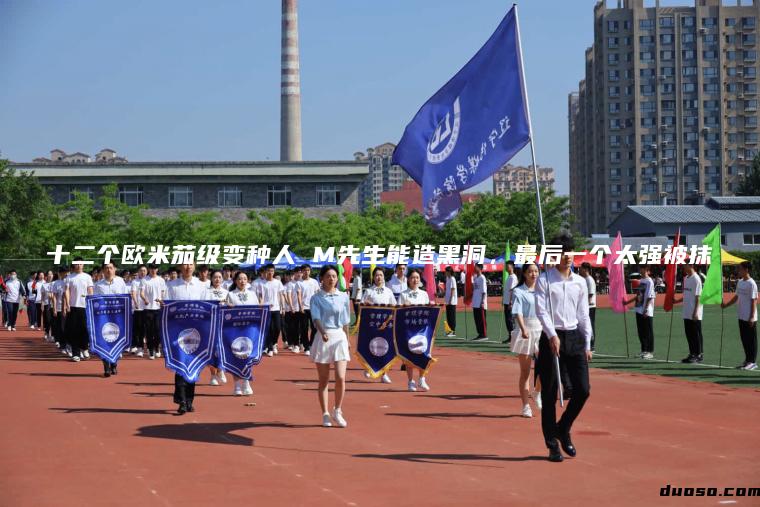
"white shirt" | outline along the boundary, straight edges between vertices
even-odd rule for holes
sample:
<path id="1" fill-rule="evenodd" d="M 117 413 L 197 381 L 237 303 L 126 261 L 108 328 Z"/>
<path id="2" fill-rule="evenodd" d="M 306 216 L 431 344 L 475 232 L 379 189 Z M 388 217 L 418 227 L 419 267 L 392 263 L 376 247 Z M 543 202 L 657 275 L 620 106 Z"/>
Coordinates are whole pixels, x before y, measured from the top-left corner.
<path id="1" fill-rule="evenodd" d="M 51 286 L 51 282 L 41 282 L 39 290 L 39 295 L 41 304 L 43 308 L 49 304 L 49 297 Z"/>
<path id="2" fill-rule="evenodd" d="M 60 279 L 53 282 L 52 285 L 51 291 L 54 295 L 56 300 L 55 307 L 56 312 L 62 312 L 63 295 L 65 291 L 65 279 Z"/>
<path id="3" fill-rule="evenodd" d="M 203 295 L 206 288 L 205 285 L 196 277 L 194 275 L 188 283 L 181 277 L 167 283 L 167 300 L 203 300 Z"/>
<path id="4" fill-rule="evenodd" d="M 475 275 L 473 281 L 473 285 L 472 308 L 480 308 L 487 309 L 487 284 L 485 276 L 481 273 L 480 275 Z"/>
<path id="5" fill-rule="evenodd" d="M 86 273 L 83 272 L 79 273 L 72 273 L 66 280 L 66 286 L 69 291 L 69 307 L 85 308 L 85 298 L 88 293 L 88 288 L 93 287 L 93 282 L 91 276 Z"/>
<path id="6" fill-rule="evenodd" d="M 227 301 L 229 291 L 223 287 L 223 283 L 219 288 L 215 288 L 211 287 L 205 288 L 204 293 L 203 291 L 202 299 L 208 301 Z"/>
<path id="7" fill-rule="evenodd" d="M 653 317 L 655 296 L 654 281 L 650 278 L 641 278 L 638 289 L 635 309 L 636 313 L 651 317 Z"/>
<path id="8" fill-rule="evenodd" d="M 290 301 L 291 299 L 290 307 L 292 312 L 300 312 L 302 309 L 301 304 L 299 304 L 298 296 L 302 289 L 301 285 L 300 280 L 293 280 L 285 287 L 289 289 Z"/>
<path id="9" fill-rule="evenodd" d="M 281 310 L 280 301 L 280 295 L 286 290 L 279 279 L 273 279 L 269 281 L 265 281 L 261 286 L 262 296 L 261 300 L 262 304 L 269 305 L 272 312 Z"/>
<path id="10" fill-rule="evenodd" d="M 6 301 L 10 303 L 16 303 L 20 302 L 21 290 L 21 283 L 18 279 L 14 280 L 9 279 L 5 282 L 7 293 L 6 297 Z"/>
<path id="11" fill-rule="evenodd" d="M 446 305 L 456 305 L 458 302 L 458 290 L 456 281 L 454 276 L 449 276 L 451 277 L 446 277 L 445 290 L 445 297 L 444 295 Z"/>
<path id="12" fill-rule="evenodd" d="M 700 296 L 702 292 L 702 282 L 700 277 L 695 273 L 690 276 L 685 277 L 683 281 L 683 302 L 682 315 L 683 319 L 687 319 L 691 320 L 694 314 L 694 310 L 697 296 Z M 702 320 L 703 312 L 703 306 L 700 302 L 697 309 L 697 320 Z"/>
<path id="13" fill-rule="evenodd" d="M 209 279 L 200 282 L 204 285 L 205 288 L 209 288 L 211 287 L 211 283 L 210 279 Z"/>
<path id="14" fill-rule="evenodd" d="M 233 285 L 233 279 L 231 278 L 227 280 L 223 280 L 222 284 L 222 288 L 223 288 L 228 291 L 230 290 L 230 289 Z"/>
<path id="15" fill-rule="evenodd" d="M 592 332 L 588 309 L 588 295 L 585 280 L 577 274 L 572 273 L 566 279 L 556 268 L 552 268 L 539 276 L 535 291 L 536 313 L 541 323 L 544 333 L 549 337 L 557 336 L 556 330 L 578 330 L 585 339 L 587 352 L 589 350 Z M 548 308 L 551 303 L 551 314 Z"/>
<path id="16" fill-rule="evenodd" d="M 146 308 L 144 302 L 140 296 L 142 289 L 142 285 L 145 278 L 135 278 L 132 282 L 130 288 L 130 293 L 134 295 L 133 301 L 137 302 L 133 304 L 133 311 L 142 311 Z"/>
<path id="17" fill-rule="evenodd" d="M 166 281 L 162 277 L 158 275 L 154 277 L 148 276 L 143 279 L 141 285 L 141 290 L 142 294 L 149 303 L 144 305 L 144 309 L 151 310 L 159 310 L 160 306 L 156 299 L 164 299 L 167 291 Z"/>
<path id="18" fill-rule="evenodd" d="M 391 278 L 387 285 L 393 293 L 397 300 L 401 293 L 408 289 L 407 283 L 407 279 L 404 275 L 403 279 L 398 278 L 394 272 Z"/>
<path id="19" fill-rule="evenodd" d="M 399 305 L 426 305 L 430 303 L 429 297 L 426 291 L 418 287 L 416 290 L 408 289 L 401 293 L 399 300 Z"/>
<path id="20" fill-rule="evenodd" d="M 27 289 L 27 300 L 30 302 L 36 302 L 37 296 L 37 291 L 38 289 L 36 285 L 34 289 L 32 287 L 35 282 L 34 280 L 29 280 L 26 285 Z"/>
<path id="21" fill-rule="evenodd" d="M 310 310 L 310 303 L 311 299 L 320 289 L 319 283 L 315 279 L 310 277 L 310 278 L 299 281 L 302 293 L 302 299 L 305 310 Z"/>
<path id="22" fill-rule="evenodd" d="M 384 285 L 379 287 L 375 285 L 365 290 L 363 296 L 362 303 L 378 305 L 388 305 L 395 306 L 397 302 L 396 298 L 391 289 Z"/>
<path id="23" fill-rule="evenodd" d="M 506 285 L 503 289 L 503 305 L 512 305 L 512 292 L 515 286 L 516 287 L 518 283 L 518 279 L 515 273 L 511 273 L 508 277 L 506 281 Z"/>
<path id="24" fill-rule="evenodd" d="M 736 290 L 737 300 L 737 315 L 739 320 L 753 322 L 757 321 L 757 308 L 752 316 L 752 308 L 758 296 L 758 289 L 755 281 L 751 277 L 747 280 L 742 279 L 738 281 Z"/>
<path id="25" fill-rule="evenodd" d="M 236 288 L 228 293 L 226 301 L 230 306 L 245 305 L 260 305 L 259 300 L 255 292 L 250 289 L 246 289 L 242 291 Z"/>
<path id="26" fill-rule="evenodd" d="M 596 284 L 595 280 L 590 274 L 585 277 L 589 299 L 589 308 L 596 308 Z"/>
<path id="27" fill-rule="evenodd" d="M 361 276 L 356 275 L 353 279 L 351 290 L 351 300 L 361 300 L 362 296 L 362 280 Z"/>
<path id="28" fill-rule="evenodd" d="M 292 280 L 283 285 L 282 309 L 281 311 L 288 313 L 293 311 L 290 301 L 291 296 L 292 286 L 294 283 Z"/>
<path id="29" fill-rule="evenodd" d="M 263 278 L 259 277 L 252 282 L 252 289 L 257 295 L 260 301 L 263 297 L 263 287 L 266 282 Z"/>
<path id="30" fill-rule="evenodd" d="M 126 294 L 128 293 L 126 285 L 122 278 L 116 275 L 109 284 L 104 278 L 94 284 L 94 294 L 104 295 L 111 294 Z"/>

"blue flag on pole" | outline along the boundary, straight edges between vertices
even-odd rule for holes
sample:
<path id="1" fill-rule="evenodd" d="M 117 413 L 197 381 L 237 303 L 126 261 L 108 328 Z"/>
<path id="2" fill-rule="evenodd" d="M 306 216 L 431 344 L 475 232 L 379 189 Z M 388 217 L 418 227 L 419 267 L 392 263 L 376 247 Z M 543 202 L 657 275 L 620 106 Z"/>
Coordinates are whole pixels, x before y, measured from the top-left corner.
<path id="1" fill-rule="evenodd" d="M 480 183 L 502 167 L 528 143 L 531 136 L 527 97 L 525 92 L 516 6 L 514 5 L 486 43 L 458 73 L 426 102 L 407 126 L 393 156 L 393 163 L 400 165 L 422 188 L 425 219 L 435 228 L 441 228 L 455 217 L 461 208 L 460 192 Z"/>
<path id="2" fill-rule="evenodd" d="M 252 367 L 260 362 L 262 355 L 263 344 L 268 332 L 269 316 L 269 306 L 250 305 L 252 306 L 219 307 L 217 311 L 216 330 L 218 352 L 221 368 L 241 378 L 250 380 L 252 375 Z"/>
<path id="3" fill-rule="evenodd" d="M 179 301 L 166 301 L 162 307 L 161 316 L 161 335 L 165 358 L 166 367 L 180 375 L 188 382 L 194 383 L 203 369 L 211 362 L 216 345 L 215 324 L 216 314 L 219 304 L 215 301 L 204 301 L 183 300 Z"/>
<path id="4" fill-rule="evenodd" d="M 432 356 L 436 328 L 441 310 L 441 306 L 411 306 L 397 307 L 395 315 L 394 338 L 398 355 L 406 362 L 422 370 L 424 376 L 436 360 Z"/>
<path id="5" fill-rule="evenodd" d="M 377 306 L 361 306 L 360 310 L 356 357 L 372 378 L 377 378 L 383 375 L 396 361 L 397 353 L 393 337 L 393 321 L 394 311 L 393 307 Z"/>
<path id="6" fill-rule="evenodd" d="M 112 363 L 117 363 L 121 353 L 128 347 L 132 340 L 131 311 L 132 305 L 131 296 L 127 294 L 114 294 L 110 295 L 87 295 L 86 300 L 86 320 L 90 341 L 90 349 L 103 359 Z"/>

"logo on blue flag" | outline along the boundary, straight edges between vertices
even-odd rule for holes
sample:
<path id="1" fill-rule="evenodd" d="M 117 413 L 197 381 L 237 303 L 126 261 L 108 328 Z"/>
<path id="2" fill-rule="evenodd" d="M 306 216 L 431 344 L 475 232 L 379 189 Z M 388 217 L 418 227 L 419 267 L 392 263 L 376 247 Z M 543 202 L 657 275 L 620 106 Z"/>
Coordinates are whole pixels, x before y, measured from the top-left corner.
<path id="1" fill-rule="evenodd" d="M 393 163 L 399 165 L 423 188 L 423 211 L 426 219 L 434 228 L 441 228 L 456 216 L 461 206 L 460 192 L 478 184 L 500 169 L 529 142 L 531 134 L 524 84 L 516 6 L 505 17 L 485 44 L 459 72 L 423 105 L 408 125 L 393 154 Z"/>
<path id="2" fill-rule="evenodd" d="M 224 370 L 232 373 L 238 377 L 250 380 L 252 375 L 252 367 L 261 361 L 263 345 L 268 332 L 269 316 L 269 306 L 250 305 L 250 306 L 221 307 L 217 309 L 216 331 L 218 351 L 220 365 Z"/>
<path id="3" fill-rule="evenodd" d="M 219 304 L 215 301 L 166 301 L 161 310 L 161 334 L 166 366 L 180 375 L 188 382 L 195 382 L 203 368 L 210 364 L 216 346 L 214 322 Z"/>
<path id="4" fill-rule="evenodd" d="M 416 367 L 423 371 L 424 376 L 436 360 L 432 357 L 432 353 L 437 325 L 441 310 L 441 306 L 405 306 L 396 308 L 394 332 L 394 339 L 398 354 L 403 361 Z"/>
<path id="5" fill-rule="evenodd" d="M 121 353 L 128 347 L 132 340 L 131 311 L 132 305 L 131 296 L 127 294 L 114 294 L 112 295 L 87 295 L 86 300 L 85 314 L 91 350 L 103 359 L 112 363 L 117 363 Z"/>
<path id="6" fill-rule="evenodd" d="M 361 306 L 359 316 L 359 325 L 356 358 L 364 367 L 372 378 L 378 378 L 388 371 L 396 360 L 397 354 L 393 336 L 393 330 L 394 312 L 393 308 L 376 306 Z"/>

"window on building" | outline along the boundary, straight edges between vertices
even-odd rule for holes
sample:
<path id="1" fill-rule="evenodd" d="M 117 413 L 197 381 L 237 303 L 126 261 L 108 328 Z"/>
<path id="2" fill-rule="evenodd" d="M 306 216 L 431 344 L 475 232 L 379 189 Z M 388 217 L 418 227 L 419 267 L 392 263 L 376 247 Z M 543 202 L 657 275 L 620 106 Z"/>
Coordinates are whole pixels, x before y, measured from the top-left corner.
<path id="1" fill-rule="evenodd" d="M 608 96 L 611 97 L 618 97 L 620 94 L 620 87 L 618 86 L 610 86 L 608 89 Z"/>
<path id="2" fill-rule="evenodd" d="M 745 50 L 743 53 L 745 63 L 746 62 L 755 62 L 757 59 L 757 51 L 753 50 Z"/>
<path id="3" fill-rule="evenodd" d="M 702 26 L 706 28 L 711 28 L 717 26 L 717 18 L 715 17 L 705 17 L 707 18 L 702 18 Z"/>
<path id="4" fill-rule="evenodd" d="M 618 63 L 619 61 L 619 54 L 617 53 L 609 53 L 608 56 L 608 64 L 613 65 Z"/>
<path id="5" fill-rule="evenodd" d="M 667 77 L 671 77 L 675 75 L 675 68 L 673 67 L 661 67 L 660 70 L 661 75 Z"/>
<path id="6" fill-rule="evenodd" d="M 675 92 L 675 85 L 672 83 L 664 83 L 661 87 L 661 93 L 666 94 L 671 94 Z"/>
<path id="7" fill-rule="evenodd" d="M 712 94 L 718 94 L 720 90 L 719 89 L 719 84 L 717 83 L 705 83 L 703 86 L 703 90 L 705 93 Z"/>
<path id="8" fill-rule="evenodd" d="M 615 114 L 620 112 L 620 103 L 614 102 L 612 102 L 608 104 L 608 109 L 609 113 Z"/>
<path id="9" fill-rule="evenodd" d="M 685 93 L 692 93 L 696 91 L 696 83 L 683 83 L 682 87 L 682 91 Z"/>
<path id="10" fill-rule="evenodd" d="M 610 208 L 611 212 L 620 212 L 622 209 L 622 205 L 621 201 L 611 201 L 610 204 Z"/>
<path id="11" fill-rule="evenodd" d="M 82 194 L 91 200 L 95 199 L 94 198 L 94 193 L 91 186 L 85 186 L 69 185 L 69 202 L 75 199 L 77 193 Z"/>
<path id="12" fill-rule="evenodd" d="M 619 25 L 618 21 L 607 21 L 607 31 L 610 33 L 617 33 L 619 29 Z"/>
<path id="13" fill-rule="evenodd" d="M 651 61 L 655 58 L 653 52 L 649 51 L 641 51 L 640 54 L 640 60 L 643 61 Z"/>
<path id="14" fill-rule="evenodd" d="M 692 60 L 696 58 L 696 51 L 691 49 L 687 49 L 689 50 L 682 50 L 682 59 L 685 60 Z"/>
<path id="15" fill-rule="evenodd" d="M 242 207 L 242 191 L 236 186 L 223 186 L 218 191 L 218 207 Z"/>
<path id="16" fill-rule="evenodd" d="M 708 78 L 713 78 L 718 76 L 718 68 L 716 67 L 707 67 L 703 68 L 703 77 Z"/>
<path id="17" fill-rule="evenodd" d="M 742 26 L 745 28 L 754 28 L 756 24 L 756 18 L 754 17 L 743 17 L 742 20 Z"/>
<path id="18" fill-rule="evenodd" d="M 673 42 L 673 35 L 671 34 L 661 34 L 660 37 L 660 43 L 663 44 L 672 44 Z M 653 36 L 651 41 L 652 43 L 654 42 L 654 38 Z"/>
<path id="19" fill-rule="evenodd" d="M 736 24 L 736 19 L 734 18 L 728 17 L 727 19 L 726 17 L 724 23 L 726 27 L 735 26 Z"/>
<path id="20" fill-rule="evenodd" d="M 118 190 L 118 195 L 120 202 L 130 206 L 138 206 L 143 204 L 143 189 L 141 185 L 119 185 Z"/>
<path id="21" fill-rule="evenodd" d="M 693 76 L 697 74 L 697 68 L 693 66 L 686 66 L 682 67 L 682 75 L 685 76 Z"/>
<path id="22" fill-rule="evenodd" d="M 745 45 L 755 45 L 756 41 L 756 35 L 753 33 L 749 34 L 743 34 L 742 37 L 742 43 Z"/>
<path id="23" fill-rule="evenodd" d="M 662 110 L 666 111 L 675 110 L 675 101 L 673 100 L 662 100 L 661 102 L 661 106 Z"/>
<path id="24" fill-rule="evenodd" d="M 671 16 L 664 16 L 659 18 L 659 26 L 662 27 L 673 27 L 674 25 L 674 18 Z"/>
<path id="25" fill-rule="evenodd" d="M 696 18 L 693 16 L 683 16 L 685 17 L 681 17 L 681 26 L 684 27 L 694 27 L 696 23 Z"/>
<path id="26" fill-rule="evenodd" d="M 736 77 L 738 74 L 738 68 L 736 67 L 728 67 L 726 70 L 726 74 L 730 77 Z"/>
<path id="27" fill-rule="evenodd" d="M 193 192 L 190 186 L 170 186 L 168 196 L 169 200 L 168 204 L 170 208 L 192 207 L 193 203 Z"/>
<path id="28" fill-rule="evenodd" d="M 703 41 L 705 45 L 712 44 L 716 44 L 718 41 L 718 35 L 714 34 L 708 34 L 703 37 Z"/>
<path id="29" fill-rule="evenodd" d="M 643 19 L 639 20 L 639 28 L 645 30 L 654 28 L 654 19 Z"/>
<path id="30" fill-rule="evenodd" d="M 620 71 L 615 69 L 612 69 L 608 71 L 608 80 L 611 81 L 619 81 Z"/>
<path id="31" fill-rule="evenodd" d="M 743 237 L 743 241 L 744 245 L 760 245 L 760 234 L 744 234 Z"/>
<path id="32" fill-rule="evenodd" d="M 291 206 L 291 189 L 289 185 L 268 185 L 267 196 L 267 207 L 274 207 Z"/>
<path id="33" fill-rule="evenodd" d="M 656 103 L 652 101 L 642 101 L 640 104 L 640 108 L 641 112 L 654 112 L 656 109 Z"/>
<path id="34" fill-rule="evenodd" d="M 655 94 L 655 86 L 653 85 L 640 85 L 640 90 L 642 95 L 647 96 L 651 96 Z"/>
<path id="35" fill-rule="evenodd" d="M 703 51 L 703 58 L 706 60 L 716 60 L 718 57 L 718 52 L 714 50 L 706 50 L 708 51 Z"/>
<path id="36" fill-rule="evenodd" d="M 618 48 L 619 44 L 619 38 L 617 37 L 608 37 L 608 48 Z"/>
<path id="37" fill-rule="evenodd" d="M 674 56 L 674 51 L 670 50 L 661 50 L 660 53 L 660 60 L 665 61 L 673 60 Z"/>
<path id="38" fill-rule="evenodd" d="M 317 206 L 336 206 L 340 205 L 340 191 L 337 184 L 318 184 L 316 191 L 316 198 Z"/>
<path id="39" fill-rule="evenodd" d="M 653 35 L 647 35 L 643 36 L 639 37 L 640 44 L 653 44 L 655 43 L 655 39 Z"/>
<path id="40" fill-rule="evenodd" d="M 692 43 L 695 41 L 695 37 L 694 33 L 690 32 L 688 33 L 683 33 L 681 36 L 682 43 L 686 44 L 688 43 Z"/>

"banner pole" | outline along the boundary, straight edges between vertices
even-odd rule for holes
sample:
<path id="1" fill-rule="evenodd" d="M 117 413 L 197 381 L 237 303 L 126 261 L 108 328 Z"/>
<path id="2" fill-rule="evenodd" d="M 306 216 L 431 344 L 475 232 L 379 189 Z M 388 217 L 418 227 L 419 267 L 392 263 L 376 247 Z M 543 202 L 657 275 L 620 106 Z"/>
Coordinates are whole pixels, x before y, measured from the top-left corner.
<path id="1" fill-rule="evenodd" d="M 623 315 L 624 323 L 625 340 L 626 348 L 626 358 L 630 358 L 628 339 L 627 322 L 626 314 L 628 310 L 624 307 Z"/>
<path id="2" fill-rule="evenodd" d="M 666 358 L 666 363 L 669 362 L 669 356 L 671 348 L 672 330 L 674 309 L 671 308 L 670 314 L 671 312 L 670 326 L 669 333 L 668 346 Z"/>
<path id="3" fill-rule="evenodd" d="M 724 325 L 724 309 L 721 303 L 721 328 L 720 339 L 719 360 L 719 367 L 722 367 L 722 347 L 723 343 Z"/>

